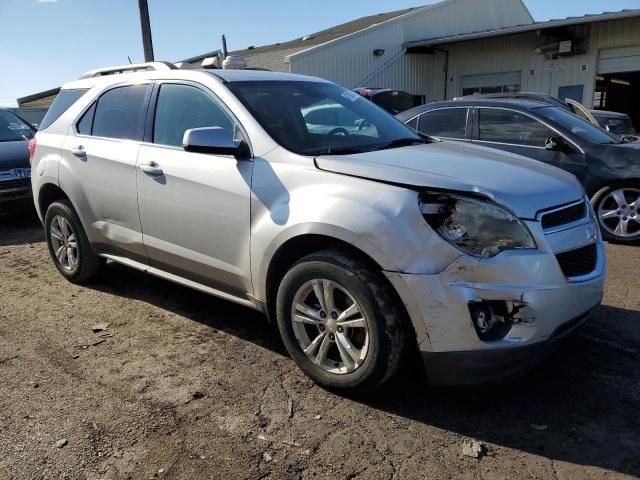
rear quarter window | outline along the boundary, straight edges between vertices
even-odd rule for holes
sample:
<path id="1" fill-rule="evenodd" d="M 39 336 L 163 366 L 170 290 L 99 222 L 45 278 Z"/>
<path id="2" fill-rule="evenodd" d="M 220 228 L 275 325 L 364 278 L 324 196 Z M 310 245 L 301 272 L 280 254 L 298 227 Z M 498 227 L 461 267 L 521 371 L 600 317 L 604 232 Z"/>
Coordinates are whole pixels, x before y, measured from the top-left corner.
<path id="1" fill-rule="evenodd" d="M 52 124 L 89 90 L 87 89 L 70 89 L 68 90 L 61 90 L 54 100 L 51 106 L 45 115 L 39 127 L 40 130 L 44 130 Z"/>

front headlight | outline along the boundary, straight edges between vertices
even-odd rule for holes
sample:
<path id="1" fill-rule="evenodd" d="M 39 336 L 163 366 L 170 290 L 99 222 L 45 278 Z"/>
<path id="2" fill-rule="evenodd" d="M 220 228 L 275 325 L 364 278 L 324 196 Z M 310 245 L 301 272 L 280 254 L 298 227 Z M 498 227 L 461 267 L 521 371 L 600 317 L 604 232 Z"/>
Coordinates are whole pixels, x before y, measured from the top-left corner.
<path id="1" fill-rule="evenodd" d="M 488 202 L 461 196 L 445 194 L 431 194 L 420 197 L 420 207 L 425 220 L 446 240 L 465 253 L 482 258 L 490 258 L 494 257 L 504 250 L 521 249 L 535 249 L 537 246 L 528 228 L 517 218 L 504 208 Z"/>

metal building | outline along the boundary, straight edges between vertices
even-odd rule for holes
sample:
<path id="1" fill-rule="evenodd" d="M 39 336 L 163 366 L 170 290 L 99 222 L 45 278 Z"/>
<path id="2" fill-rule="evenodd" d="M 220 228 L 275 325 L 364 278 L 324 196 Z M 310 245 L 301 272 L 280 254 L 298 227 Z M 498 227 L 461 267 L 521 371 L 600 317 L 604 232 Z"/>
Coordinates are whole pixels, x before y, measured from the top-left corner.
<path id="1" fill-rule="evenodd" d="M 443 62 L 446 58 L 446 53 L 430 49 L 428 54 L 407 51 L 407 43 L 425 38 L 437 38 L 532 23 L 533 19 L 521 0 L 448 0 L 420 8 L 334 40 L 287 56 L 291 72 L 323 77 L 350 88 L 362 86 L 386 87 L 404 90 L 417 95 L 425 95 L 427 100 L 441 99 L 446 86 Z"/>
<path id="2" fill-rule="evenodd" d="M 424 97 L 426 101 L 449 99 L 468 94 L 519 91 L 543 92 L 561 98 L 572 98 L 590 107 L 624 112 L 631 116 L 637 129 L 640 130 L 640 10 L 629 10 L 535 23 L 520 0 L 449 0 L 422 8 L 352 34 L 287 56 L 291 72 L 320 76 L 349 87 L 365 86 L 401 89 Z"/>

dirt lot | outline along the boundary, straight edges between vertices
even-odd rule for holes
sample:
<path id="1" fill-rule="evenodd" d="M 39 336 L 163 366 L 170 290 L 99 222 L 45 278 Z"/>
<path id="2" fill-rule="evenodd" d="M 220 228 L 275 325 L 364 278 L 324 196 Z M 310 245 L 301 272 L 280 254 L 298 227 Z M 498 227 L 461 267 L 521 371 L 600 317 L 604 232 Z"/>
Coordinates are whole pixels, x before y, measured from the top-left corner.
<path id="1" fill-rule="evenodd" d="M 275 331 L 256 312 L 111 264 L 100 279 L 85 289 L 68 284 L 50 263 L 37 220 L 3 219 L 0 232 L 0 479 L 47 478 L 300 479 L 321 478 L 375 479 L 462 478 L 630 478 L 640 476 L 640 280 L 640 248 L 608 246 L 609 272 L 605 307 L 538 369 L 517 382 L 482 392 L 444 391 L 429 388 L 419 367 L 409 368 L 383 391 L 367 398 L 349 399 L 326 392 L 309 382 L 287 357 Z M 484 443 L 487 453 L 479 460 L 461 455 L 464 441 L 472 438 Z M 93 334 L 91 326 L 104 321 L 110 324 L 105 332 Z"/>

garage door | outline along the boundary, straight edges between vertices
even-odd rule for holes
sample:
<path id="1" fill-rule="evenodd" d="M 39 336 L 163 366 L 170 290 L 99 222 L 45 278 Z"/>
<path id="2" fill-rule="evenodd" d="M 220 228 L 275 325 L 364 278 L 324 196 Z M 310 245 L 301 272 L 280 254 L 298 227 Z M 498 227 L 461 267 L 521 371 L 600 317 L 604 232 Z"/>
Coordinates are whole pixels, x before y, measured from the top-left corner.
<path id="1" fill-rule="evenodd" d="M 640 47 L 629 47 L 625 48 L 607 49 L 601 51 L 598 66 L 598 73 L 602 74 L 628 72 L 636 71 L 640 70 Z"/>
<path id="2" fill-rule="evenodd" d="M 522 74 L 519 70 L 515 72 L 508 72 L 491 74 L 477 75 L 469 75 L 461 77 L 462 94 L 467 95 L 475 93 L 495 93 L 520 92 Z"/>

